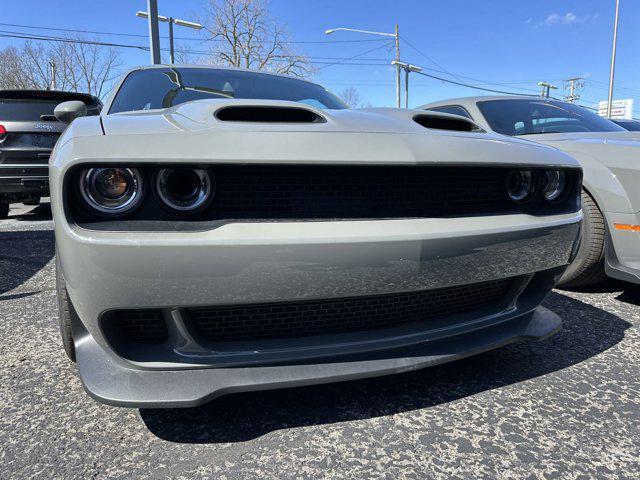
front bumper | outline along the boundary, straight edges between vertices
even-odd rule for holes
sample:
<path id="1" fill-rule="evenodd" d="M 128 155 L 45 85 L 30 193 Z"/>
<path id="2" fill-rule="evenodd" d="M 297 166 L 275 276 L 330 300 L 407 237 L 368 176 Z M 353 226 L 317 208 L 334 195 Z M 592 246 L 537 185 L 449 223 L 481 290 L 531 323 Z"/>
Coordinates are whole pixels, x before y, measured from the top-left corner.
<path id="1" fill-rule="evenodd" d="M 263 390 L 343 381 L 410 371 L 452 361 L 506 345 L 513 342 L 527 340 L 542 340 L 560 330 L 561 322 L 557 315 L 543 307 L 537 307 L 534 311 L 495 326 L 434 342 L 424 342 L 400 349 L 381 351 L 366 357 L 344 358 L 311 363 L 271 366 L 255 366 L 240 368 L 191 369 L 183 371 L 169 370 L 142 370 L 121 365 L 111 356 L 89 335 L 84 335 L 77 343 L 76 352 L 80 376 L 87 392 L 95 399 L 111 405 L 144 408 L 194 407 L 222 395 L 234 392 Z"/>
<path id="2" fill-rule="evenodd" d="M 70 298 L 89 333 L 106 348 L 110 347 L 98 320 L 104 312 L 116 309 L 174 309 L 184 307 L 248 304 L 377 295 L 442 288 L 526 275 L 568 265 L 574 252 L 582 215 L 578 212 L 552 217 L 535 217 L 524 215 L 439 219 L 315 222 L 231 223 L 212 230 L 198 232 L 111 232 L 89 231 L 67 223 L 57 215 L 55 223 L 57 250 Z M 173 357 L 163 366 L 176 366 Z"/>

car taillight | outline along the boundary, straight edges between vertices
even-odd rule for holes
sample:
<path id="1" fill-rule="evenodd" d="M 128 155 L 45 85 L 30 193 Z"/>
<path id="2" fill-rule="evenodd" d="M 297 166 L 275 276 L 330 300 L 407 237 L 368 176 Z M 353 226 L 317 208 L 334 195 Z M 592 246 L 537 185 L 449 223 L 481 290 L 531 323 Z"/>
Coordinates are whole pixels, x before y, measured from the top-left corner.
<path id="1" fill-rule="evenodd" d="M 0 125 L 0 142 L 4 141 L 6 137 L 7 132 L 6 128 L 2 125 Z"/>

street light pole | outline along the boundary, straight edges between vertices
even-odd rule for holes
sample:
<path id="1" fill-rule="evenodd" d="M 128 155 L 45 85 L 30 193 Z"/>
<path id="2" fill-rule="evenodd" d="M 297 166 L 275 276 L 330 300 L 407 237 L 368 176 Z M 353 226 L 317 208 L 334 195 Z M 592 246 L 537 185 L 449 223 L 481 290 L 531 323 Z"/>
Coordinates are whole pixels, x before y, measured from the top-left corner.
<path id="1" fill-rule="evenodd" d="M 607 118 L 611 118 L 611 114 L 613 97 L 615 63 L 616 55 L 617 37 L 619 14 L 619 0 L 616 0 L 613 41 L 612 50 L 610 70 L 610 78 L 608 94 L 607 109 Z"/>
<path id="2" fill-rule="evenodd" d="M 397 108 L 401 108 L 400 81 L 400 66 L 396 64 L 396 90 Z M 395 24 L 395 36 L 396 58 L 396 62 L 400 62 L 400 50 L 399 33 L 399 29 L 398 24 Z M 408 82 L 408 70 L 406 74 Z M 408 96 L 408 90 L 407 93 Z"/>
<path id="3" fill-rule="evenodd" d="M 174 19 L 171 17 L 169 17 L 168 20 L 169 35 L 170 51 L 170 63 L 173 64 L 175 63 L 174 44 L 174 40 L 173 29 Z"/>
<path id="4" fill-rule="evenodd" d="M 51 80 L 50 87 L 51 91 L 56 90 L 56 65 L 53 61 L 49 61 L 49 63 L 51 74 Z"/>
<path id="5" fill-rule="evenodd" d="M 148 12 L 148 20 L 149 30 L 150 46 L 151 60 L 152 64 L 160 64 L 161 62 L 159 38 L 158 19 L 158 15 L 157 0 L 147 0 Z"/>
<path id="6" fill-rule="evenodd" d="M 347 28 L 339 28 L 329 29 L 325 31 L 325 34 L 331 34 L 337 31 L 348 31 L 376 35 L 391 37 L 394 37 L 396 54 L 395 62 L 400 62 L 400 49 L 399 28 L 397 23 L 395 26 L 395 33 L 387 33 L 357 29 Z M 401 85 L 400 67 L 396 65 L 396 92 L 397 108 L 401 107 Z"/>
<path id="7" fill-rule="evenodd" d="M 184 20 L 158 15 L 156 10 L 156 33 L 157 31 L 158 21 L 168 23 L 169 31 L 169 39 L 170 63 L 175 64 L 174 36 L 173 29 L 173 25 L 176 25 L 199 30 L 203 28 L 201 24 Z M 138 11 L 135 16 L 142 18 L 151 18 L 150 13 L 146 12 Z M 160 58 L 159 42 L 158 45 L 158 60 L 157 62 L 153 60 L 153 52 L 152 55 L 152 60 L 154 64 L 161 63 Z"/>

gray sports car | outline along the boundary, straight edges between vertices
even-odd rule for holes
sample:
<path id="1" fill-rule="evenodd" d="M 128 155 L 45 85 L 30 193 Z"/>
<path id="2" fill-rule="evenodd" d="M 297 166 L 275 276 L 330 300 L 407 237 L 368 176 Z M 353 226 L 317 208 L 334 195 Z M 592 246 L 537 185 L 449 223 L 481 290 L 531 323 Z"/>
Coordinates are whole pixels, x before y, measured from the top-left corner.
<path id="1" fill-rule="evenodd" d="M 584 170 L 582 201 L 585 220 L 582 229 L 582 241 L 577 257 L 567 270 L 561 281 L 563 286 L 580 286 L 598 282 L 608 276 L 640 284 L 640 133 L 628 131 L 608 120 L 578 105 L 539 97 L 505 96 L 490 97 L 485 96 L 444 100 L 424 105 L 419 108 L 464 116 L 489 131 L 525 139 L 557 148 L 571 155 L 579 161 Z"/>
<path id="2" fill-rule="evenodd" d="M 60 326 L 65 350 L 78 364 L 80 377 L 90 395 L 108 404 L 141 407 L 193 406 L 229 392 L 338 381 L 408 371 L 472 355 L 516 341 L 542 339 L 558 331 L 560 318 L 539 305 L 575 255 L 582 216 L 580 208 L 581 169 L 574 159 L 552 148 L 487 133 L 470 121 L 445 114 L 393 109 L 351 110 L 319 85 L 283 76 L 234 69 L 157 66 L 127 72 L 97 118 L 76 118 L 57 143 L 50 165 L 52 207 L 55 223 Z M 68 120 L 78 105 L 65 102 L 55 111 Z"/>

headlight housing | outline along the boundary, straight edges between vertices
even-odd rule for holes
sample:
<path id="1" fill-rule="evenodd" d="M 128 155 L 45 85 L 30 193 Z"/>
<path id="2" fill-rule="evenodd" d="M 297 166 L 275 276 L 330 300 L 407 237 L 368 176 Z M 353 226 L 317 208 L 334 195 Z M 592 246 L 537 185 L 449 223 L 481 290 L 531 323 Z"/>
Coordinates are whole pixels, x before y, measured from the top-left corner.
<path id="1" fill-rule="evenodd" d="M 541 190 L 544 197 L 547 201 L 552 203 L 562 201 L 567 190 L 566 186 L 567 186 L 566 176 L 564 171 L 556 170 L 547 170 L 543 175 L 541 183 Z"/>
<path id="2" fill-rule="evenodd" d="M 517 203 L 525 202 L 532 197 L 536 190 L 536 177 L 533 171 L 529 170 L 512 170 L 507 177 L 507 192 L 511 200 Z"/>
<path id="3" fill-rule="evenodd" d="M 175 167 L 177 168 L 164 168 L 158 171 L 155 177 L 155 192 L 163 206 L 173 212 L 183 214 L 194 213 L 200 211 L 208 205 L 214 193 L 214 183 L 211 175 L 207 170 L 196 168 Z"/>
<path id="4" fill-rule="evenodd" d="M 143 181 L 140 172 L 134 168 L 106 167 L 98 167 L 81 171 L 79 182 L 79 190 L 83 199 L 90 208 L 108 216 L 117 216 L 127 214 L 136 208 L 142 200 L 143 194 Z"/>

